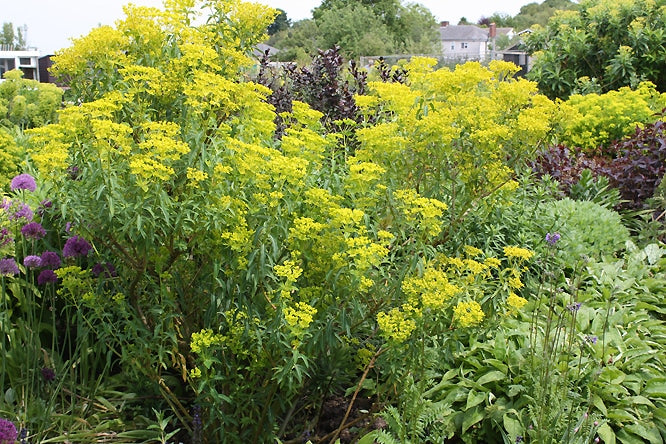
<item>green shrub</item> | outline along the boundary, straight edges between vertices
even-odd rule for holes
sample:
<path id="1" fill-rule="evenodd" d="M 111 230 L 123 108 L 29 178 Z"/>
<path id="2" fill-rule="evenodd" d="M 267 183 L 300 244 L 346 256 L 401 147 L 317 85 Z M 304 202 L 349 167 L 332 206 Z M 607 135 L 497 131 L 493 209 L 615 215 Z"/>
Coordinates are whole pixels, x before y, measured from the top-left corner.
<path id="1" fill-rule="evenodd" d="M 624 248 L 625 244 L 629 239 L 629 233 L 626 227 L 622 224 L 620 215 L 616 212 L 591 201 L 576 201 L 569 198 L 550 202 L 543 205 L 541 214 L 537 215 L 539 225 L 546 227 L 548 232 L 557 232 L 561 234 L 559 249 L 562 255 L 569 258 L 578 258 L 585 256 L 598 258 L 605 255 L 612 255 Z"/>
<path id="2" fill-rule="evenodd" d="M 22 78 L 23 73 L 17 69 L 4 74 L 5 79 L 0 85 L 0 124 L 6 126 L 17 126 L 22 129 L 38 127 L 56 121 L 57 111 L 62 105 L 63 90 L 55 85 Z"/>

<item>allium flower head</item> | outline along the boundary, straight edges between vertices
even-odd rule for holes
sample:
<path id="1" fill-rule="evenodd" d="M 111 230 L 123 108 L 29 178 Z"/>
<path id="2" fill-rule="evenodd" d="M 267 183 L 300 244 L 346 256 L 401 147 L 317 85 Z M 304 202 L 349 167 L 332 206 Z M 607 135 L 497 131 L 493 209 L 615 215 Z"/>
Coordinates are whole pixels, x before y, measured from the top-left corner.
<path id="1" fill-rule="evenodd" d="M 41 272 L 37 277 L 37 281 L 39 285 L 45 285 L 49 283 L 56 283 L 58 279 L 58 278 L 54 271 L 49 269 L 46 269 Z"/>
<path id="2" fill-rule="evenodd" d="M 19 270 L 18 266 L 13 258 L 4 258 L 0 260 L 0 276 L 11 276 L 19 274 Z"/>
<path id="3" fill-rule="evenodd" d="M 10 187 L 12 191 L 23 189 L 30 191 L 35 191 L 36 187 L 36 183 L 34 178 L 28 174 L 21 174 L 16 176 L 12 179 Z"/>
<path id="4" fill-rule="evenodd" d="M 10 243 L 14 240 L 11 236 L 9 231 L 7 228 L 3 228 L 1 229 L 0 230 L 0 247 L 2 247 Z"/>
<path id="5" fill-rule="evenodd" d="M 29 255 L 24 258 L 23 264 L 28 268 L 36 268 L 41 266 L 42 261 L 40 256 L 33 255 Z"/>
<path id="6" fill-rule="evenodd" d="M 97 263 L 92 267 L 91 272 L 94 276 L 98 277 L 101 275 L 107 278 L 118 276 L 115 268 L 112 264 L 107 262 L 103 264 L 101 263 Z"/>
<path id="7" fill-rule="evenodd" d="M 547 233 L 545 238 L 546 242 L 550 244 L 550 245 L 554 245 L 558 242 L 561 237 L 561 235 L 557 232 L 553 232 L 555 233 Z"/>
<path id="8" fill-rule="evenodd" d="M 55 380 L 56 376 L 55 372 L 53 369 L 46 367 L 41 368 L 41 373 L 45 381 L 50 382 L 54 380 Z"/>
<path id="9" fill-rule="evenodd" d="M 55 269 L 59 268 L 61 264 L 61 260 L 57 253 L 50 251 L 44 251 L 41 256 L 41 267 L 51 269 Z"/>
<path id="10" fill-rule="evenodd" d="M 42 239 L 46 234 L 46 232 L 42 225 L 37 222 L 30 222 L 22 227 L 21 231 L 24 237 L 28 239 L 32 239 L 37 240 Z"/>
<path id="11" fill-rule="evenodd" d="M 12 221 L 24 218 L 26 222 L 30 222 L 33 218 L 34 214 L 28 205 L 23 202 L 16 200 L 15 201 L 3 199 L 2 203 L 0 206 L 8 215 L 8 219 Z"/>
<path id="12" fill-rule="evenodd" d="M 567 305 L 567 309 L 573 313 L 573 312 L 577 312 L 581 307 L 582 304 L 578 302 L 570 305 Z"/>
<path id="13" fill-rule="evenodd" d="M 65 243 L 63 250 L 63 257 L 70 257 L 85 256 L 91 251 L 92 247 L 85 239 L 79 236 L 75 236 L 68 239 Z"/>
<path id="14" fill-rule="evenodd" d="M 0 417 L 0 444 L 14 444 L 17 438 L 17 431 L 15 425 L 10 421 Z"/>

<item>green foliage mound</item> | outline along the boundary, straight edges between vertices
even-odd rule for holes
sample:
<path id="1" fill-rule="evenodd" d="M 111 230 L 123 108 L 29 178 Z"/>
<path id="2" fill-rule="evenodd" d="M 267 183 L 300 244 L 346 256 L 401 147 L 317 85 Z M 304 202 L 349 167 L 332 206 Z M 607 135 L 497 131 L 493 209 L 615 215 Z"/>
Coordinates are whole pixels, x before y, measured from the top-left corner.
<path id="1" fill-rule="evenodd" d="M 583 257 L 593 257 L 612 256 L 617 252 L 623 249 L 629 238 L 629 233 L 627 229 L 622 223 L 620 215 L 612 209 L 605 208 L 594 202 L 588 201 L 577 201 L 569 198 L 549 202 L 542 206 L 542 211 L 538 216 L 538 223 L 550 232 L 558 232 L 561 236 L 558 245 L 560 253 L 571 260 Z"/>

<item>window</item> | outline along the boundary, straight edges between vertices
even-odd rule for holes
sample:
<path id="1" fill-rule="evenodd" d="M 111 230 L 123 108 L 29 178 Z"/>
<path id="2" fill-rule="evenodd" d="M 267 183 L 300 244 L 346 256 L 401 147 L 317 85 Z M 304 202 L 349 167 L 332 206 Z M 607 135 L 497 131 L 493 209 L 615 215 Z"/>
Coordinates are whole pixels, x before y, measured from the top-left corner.
<path id="1" fill-rule="evenodd" d="M 27 57 L 22 57 L 20 58 L 19 59 L 19 65 L 24 66 L 32 66 L 32 59 Z"/>
<path id="2" fill-rule="evenodd" d="M 466 42 L 461 42 L 461 49 L 467 49 L 468 47 L 468 43 Z"/>
<path id="3" fill-rule="evenodd" d="M 451 43 L 451 50 L 455 50 L 455 43 Z"/>

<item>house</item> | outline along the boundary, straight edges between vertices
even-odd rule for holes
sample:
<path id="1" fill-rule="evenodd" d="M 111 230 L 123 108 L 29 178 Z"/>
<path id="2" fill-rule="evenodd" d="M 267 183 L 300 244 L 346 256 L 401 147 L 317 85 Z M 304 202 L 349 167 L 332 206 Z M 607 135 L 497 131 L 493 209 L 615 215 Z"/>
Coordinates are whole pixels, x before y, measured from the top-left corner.
<path id="1" fill-rule="evenodd" d="M 1 82 L 5 72 L 17 69 L 23 71 L 25 79 L 30 79 L 39 81 L 40 77 L 39 72 L 39 50 L 12 50 L 3 48 L 0 52 L 0 80 Z"/>
<path id="2" fill-rule="evenodd" d="M 451 25 L 445 21 L 440 23 L 440 36 L 442 44 L 442 49 L 444 58 L 449 61 L 481 61 L 496 58 L 494 47 L 494 43 L 497 36 L 505 35 L 510 39 L 516 36 L 513 28 L 496 27 L 493 22 L 489 28 L 484 28 L 474 25 Z"/>

